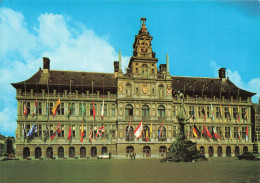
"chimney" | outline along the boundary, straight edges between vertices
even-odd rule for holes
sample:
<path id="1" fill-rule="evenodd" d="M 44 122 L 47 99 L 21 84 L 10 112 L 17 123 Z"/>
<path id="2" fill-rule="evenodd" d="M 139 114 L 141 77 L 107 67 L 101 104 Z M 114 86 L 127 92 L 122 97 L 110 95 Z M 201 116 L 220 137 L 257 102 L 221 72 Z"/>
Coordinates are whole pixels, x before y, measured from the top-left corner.
<path id="1" fill-rule="evenodd" d="M 114 61 L 114 70 L 115 74 L 117 72 L 119 72 L 119 61 Z"/>
<path id="2" fill-rule="evenodd" d="M 50 59 L 46 57 L 43 57 L 43 70 L 49 70 L 50 68 Z"/>
<path id="3" fill-rule="evenodd" d="M 226 77 L 226 68 L 221 68 L 218 70 L 219 74 L 219 78 L 221 79 L 225 79 Z"/>

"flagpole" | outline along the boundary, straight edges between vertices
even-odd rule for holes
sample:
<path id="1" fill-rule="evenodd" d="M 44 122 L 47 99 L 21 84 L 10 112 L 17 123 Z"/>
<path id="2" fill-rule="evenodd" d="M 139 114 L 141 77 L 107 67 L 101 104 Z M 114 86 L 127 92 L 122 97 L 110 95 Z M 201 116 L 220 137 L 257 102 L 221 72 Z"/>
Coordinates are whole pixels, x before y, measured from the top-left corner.
<path id="1" fill-rule="evenodd" d="M 94 139 L 94 123 L 95 119 L 94 112 L 94 106 L 93 93 L 93 87 L 94 77 L 92 80 L 92 98 L 93 112 L 93 129 L 92 127 L 93 132 L 92 134 Z"/>

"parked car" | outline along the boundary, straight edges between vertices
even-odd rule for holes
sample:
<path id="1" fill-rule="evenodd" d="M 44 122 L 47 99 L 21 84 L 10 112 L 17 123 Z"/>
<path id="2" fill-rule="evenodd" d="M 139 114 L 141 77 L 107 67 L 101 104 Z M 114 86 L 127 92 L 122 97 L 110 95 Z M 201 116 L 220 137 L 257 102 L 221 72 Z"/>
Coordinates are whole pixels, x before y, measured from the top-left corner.
<path id="1" fill-rule="evenodd" d="M 111 159 L 111 153 L 104 155 L 97 155 L 97 158 L 100 159 Z"/>
<path id="2" fill-rule="evenodd" d="M 260 160 L 260 154 L 256 152 L 247 152 L 243 153 L 243 154 L 238 156 L 239 161 L 240 160 L 244 159 L 249 160 Z"/>

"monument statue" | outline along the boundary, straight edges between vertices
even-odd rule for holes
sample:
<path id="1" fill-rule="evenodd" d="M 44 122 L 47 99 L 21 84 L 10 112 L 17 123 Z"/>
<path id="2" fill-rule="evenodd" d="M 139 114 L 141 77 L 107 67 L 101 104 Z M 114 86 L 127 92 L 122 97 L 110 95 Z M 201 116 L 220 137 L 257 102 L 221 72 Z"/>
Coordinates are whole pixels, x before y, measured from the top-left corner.
<path id="1" fill-rule="evenodd" d="M 188 122 L 191 116 L 187 116 L 186 113 L 185 108 L 184 97 L 182 93 L 178 92 L 178 96 L 180 100 L 180 109 L 178 114 L 176 118 L 179 124 L 179 132 L 175 141 L 173 141 L 173 142 L 169 148 L 165 158 L 161 159 L 161 162 L 171 161 L 176 162 L 182 161 L 183 162 L 192 162 L 200 160 L 207 160 L 204 155 L 203 155 L 197 150 L 196 145 L 197 143 L 186 139 L 185 126 Z"/>

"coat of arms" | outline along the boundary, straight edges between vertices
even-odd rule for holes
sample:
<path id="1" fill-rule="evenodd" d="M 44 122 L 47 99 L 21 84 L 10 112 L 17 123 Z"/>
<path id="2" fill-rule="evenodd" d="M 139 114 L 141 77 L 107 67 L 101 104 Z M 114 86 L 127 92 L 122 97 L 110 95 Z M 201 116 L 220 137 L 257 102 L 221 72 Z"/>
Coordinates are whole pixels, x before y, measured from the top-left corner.
<path id="1" fill-rule="evenodd" d="M 142 91 L 145 95 L 146 94 L 149 92 L 149 88 L 147 83 L 144 83 L 142 86 Z"/>

